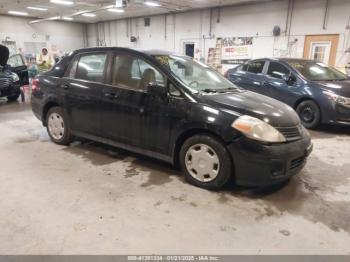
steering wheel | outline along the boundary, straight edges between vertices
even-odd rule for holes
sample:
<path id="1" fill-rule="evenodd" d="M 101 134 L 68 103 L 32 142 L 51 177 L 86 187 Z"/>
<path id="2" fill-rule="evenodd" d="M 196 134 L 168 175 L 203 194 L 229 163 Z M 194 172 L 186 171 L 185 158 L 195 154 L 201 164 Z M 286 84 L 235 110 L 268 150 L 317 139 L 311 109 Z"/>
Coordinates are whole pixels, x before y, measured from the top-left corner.
<path id="1" fill-rule="evenodd" d="M 199 86 L 199 82 L 197 81 L 193 81 L 191 82 L 187 85 L 192 86 L 193 84 L 197 84 L 196 85 L 197 88 Z"/>

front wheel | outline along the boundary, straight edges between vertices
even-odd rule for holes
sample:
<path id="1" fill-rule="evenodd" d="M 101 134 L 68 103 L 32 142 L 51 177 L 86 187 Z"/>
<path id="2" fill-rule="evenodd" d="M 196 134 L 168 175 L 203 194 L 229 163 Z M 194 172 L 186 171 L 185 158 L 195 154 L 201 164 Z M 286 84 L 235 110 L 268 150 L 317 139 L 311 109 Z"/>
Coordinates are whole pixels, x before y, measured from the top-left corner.
<path id="1" fill-rule="evenodd" d="M 306 128 L 311 129 L 315 128 L 319 125 L 321 118 L 321 113 L 319 107 L 314 101 L 310 100 L 307 100 L 302 102 L 297 106 L 296 111 L 298 114 L 300 118 L 302 123 Z"/>
<path id="2" fill-rule="evenodd" d="M 207 189 L 213 190 L 217 190 L 224 186 L 229 180 L 232 174 L 232 162 L 229 153 L 223 144 L 217 139 L 209 135 L 196 135 L 186 140 L 180 151 L 180 161 L 181 167 L 185 175 L 186 180 L 193 185 Z"/>
<path id="3" fill-rule="evenodd" d="M 60 145 L 67 145 L 72 141 L 72 137 L 71 135 L 68 121 L 63 109 L 59 107 L 53 107 L 48 111 L 47 116 L 46 122 L 47 126 L 47 130 L 50 137 L 53 142 Z"/>

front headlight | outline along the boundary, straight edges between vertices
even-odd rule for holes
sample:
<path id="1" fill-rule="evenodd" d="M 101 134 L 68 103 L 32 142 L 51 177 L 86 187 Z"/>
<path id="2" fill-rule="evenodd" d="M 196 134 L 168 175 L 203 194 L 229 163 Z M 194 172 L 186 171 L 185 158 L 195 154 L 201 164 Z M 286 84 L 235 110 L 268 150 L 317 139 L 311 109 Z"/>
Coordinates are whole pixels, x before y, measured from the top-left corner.
<path id="1" fill-rule="evenodd" d="M 331 100 L 337 103 L 345 106 L 350 107 L 350 98 L 344 97 L 336 94 L 332 92 L 326 91 L 322 92 Z"/>
<path id="2" fill-rule="evenodd" d="M 236 120 L 232 123 L 232 127 L 241 132 L 246 136 L 252 139 L 261 141 L 274 143 L 281 142 L 285 142 L 286 140 L 284 136 L 276 129 L 267 123 L 257 118 L 246 115 L 243 115 Z"/>
<path id="3" fill-rule="evenodd" d="M 13 82 L 18 82 L 20 80 L 18 75 L 17 74 L 12 72 L 11 75 Z"/>

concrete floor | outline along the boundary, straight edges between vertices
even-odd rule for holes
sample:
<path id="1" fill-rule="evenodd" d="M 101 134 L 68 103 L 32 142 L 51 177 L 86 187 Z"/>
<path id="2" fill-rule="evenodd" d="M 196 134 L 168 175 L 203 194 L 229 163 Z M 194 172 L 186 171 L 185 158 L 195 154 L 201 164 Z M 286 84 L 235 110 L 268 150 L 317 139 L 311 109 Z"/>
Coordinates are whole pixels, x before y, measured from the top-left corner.
<path id="1" fill-rule="evenodd" d="M 302 173 L 285 186 L 260 190 L 230 186 L 220 192 L 211 192 L 197 188 L 185 183 L 178 172 L 166 164 L 91 142 L 75 142 L 70 147 L 59 146 L 50 142 L 46 131 L 32 114 L 29 105 L 17 103 L 8 104 L 3 101 L 0 106 L 0 254 L 217 254 L 350 254 L 350 128 L 324 127 L 319 131 L 312 131 L 314 151 Z"/>

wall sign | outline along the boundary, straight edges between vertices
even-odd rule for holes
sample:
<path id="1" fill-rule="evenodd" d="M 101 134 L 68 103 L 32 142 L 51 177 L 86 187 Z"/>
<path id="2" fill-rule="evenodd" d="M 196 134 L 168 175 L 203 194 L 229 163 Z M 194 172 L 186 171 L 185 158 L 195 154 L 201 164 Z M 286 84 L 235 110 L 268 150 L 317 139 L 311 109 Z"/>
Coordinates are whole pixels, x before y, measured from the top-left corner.
<path id="1" fill-rule="evenodd" d="M 235 60 L 246 59 L 250 59 L 252 58 L 253 50 L 253 37 L 232 37 L 228 38 L 222 38 L 222 53 L 221 60 Z"/>

